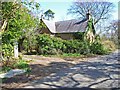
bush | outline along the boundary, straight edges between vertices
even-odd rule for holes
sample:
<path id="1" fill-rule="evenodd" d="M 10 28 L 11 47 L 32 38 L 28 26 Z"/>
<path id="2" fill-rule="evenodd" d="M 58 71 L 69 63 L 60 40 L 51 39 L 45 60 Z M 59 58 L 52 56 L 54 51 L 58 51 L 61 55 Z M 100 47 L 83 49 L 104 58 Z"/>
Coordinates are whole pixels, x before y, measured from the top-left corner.
<path id="1" fill-rule="evenodd" d="M 61 38 L 57 38 L 51 37 L 52 43 L 53 41 L 53 47 L 55 51 L 56 49 L 57 54 L 62 54 L 63 50 L 66 48 L 64 44 L 62 39 Z"/>
<path id="2" fill-rule="evenodd" d="M 17 59 L 12 57 L 11 56 L 8 60 L 8 58 L 4 58 L 1 62 L 2 63 L 2 67 L 11 67 L 12 69 L 13 65 L 17 62 Z"/>
<path id="3" fill-rule="evenodd" d="M 12 56 L 13 54 L 13 45 L 9 43 L 10 44 L 2 44 L 2 51 L 3 57 L 8 57 L 8 58 Z"/>
<path id="4" fill-rule="evenodd" d="M 27 66 L 29 66 L 25 60 L 18 60 L 20 61 L 13 65 L 14 68 L 24 69 L 29 67 Z"/>
<path id="5" fill-rule="evenodd" d="M 66 53 L 77 53 L 79 51 L 77 51 L 79 47 L 79 42 L 76 41 L 78 40 L 68 40 L 70 41 L 65 41 L 65 45 L 67 48 L 66 49 Z"/>
<path id="6" fill-rule="evenodd" d="M 29 66 L 27 62 L 27 61 L 21 59 L 11 58 L 7 64 L 6 63 L 5 61 L 2 61 L 2 71 L 5 72 L 9 71 L 10 70 L 15 68 L 22 69 L 26 69 L 26 70 L 30 68 L 28 68 Z M 7 59 L 7 61 L 8 61 L 8 60 Z"/>
<path id="7" fill-rule="evenodd" d="M 37 47 L 38 45 L 37 51 L 39 54 L 48 55 L 62 54 L 65 53 L 71 53 L 75 54 L 73 53 L 77 54 L 75 53 L 80 54 L 84 54 L 84 55 L 92 53 L 95 54 L 105 54 L 107 53 L 107 49 L 105 49 L 103 45 L 98 41 L 95 42 L 91 44 L 90 43 L 86 41 L 76 40 L 62 40 L 61 38 L 53 37 L 49 36 L 51 35 L 44 34 L 40 34 L 42 35 L 38 35 L 37 38 Z"/>
<path id="8" fill-rule="evenodd" d="M 84 32 L 78 32 L 73 34 L 74 38 L 82 41 L 84 40 Z"/>
<path id="9" fill-rule="evenodd" d="M 52 37 L 46 34 L 41 34 L 43 35 L 38 35 L 37 39 L 38 45 L 37 44 L 38 47 L 37 52 L 40 54 L 45 54 L 43 55 L 50 54 L 52 55 L 55 54 L 70 53 L 81 53 L 82 47 L 84 46 L 83 42 L 76 40 L 63 40 L 60 38 Z"/>
<path id="10" fill-rule="evenodd" d="M 81 51 L 80 49 L 81 54 L 86 55 L 86 54 L 90 54 L 90 45 L 88 41 L 84 41 L 83 43 L 82 41 Z"/>
<path id="11" fill-rule="evenodd" d="M 107 50 L 111 52 L 112 51 L 116 50 L 116 46 L 113 41 L 107 40 L 102 40 L 101 42 Z"/>
<path id="12" fill-rule="evenodd" d="M 26 52 L 27 50 L 27 54 L 28 52 L 32 53 L 34 49 L 35 51 L 36 47 L 36 43 L 37 45 L 36 36 L 31 36 L 31 38 L 25 38 L 23 42 L 23 47 Z"/>
<path id="13" fill-rule="evenodd" d="M 38 44 L 37 47 L 38 45 L 37 52 L 40 54 L 45 54 L 43 55 L 50 54 L 56 54 L 56 48 L 54 48 L 53 40 L 52 39 L 49 35 L 45 34 L 41 34 L 43 35 L 38 35 L 38 37 L 36 39 Z"/>
<path id="14" fill-rule="evenodd" d="M 99 42 L 95 42 L 91 44 L 90 47 L 90 52 L 94 54 L 101 54 L 99 55 L 103 54 L 107 54 L 107 51 L 109 50 L 105 49 L 105 47 Z"/>
<path id="15" fill-rule="evenodd" d="M 63 52 L 68 53 L 77 53 L 81 54 L 85 53 L 85 52 L 87 48 L 85 47 L 87 47 L 83 41 L 73 40 L 67 40 L 69 41 L 65 40 L 64 43 L 64 44 L 66 47 Z"/>

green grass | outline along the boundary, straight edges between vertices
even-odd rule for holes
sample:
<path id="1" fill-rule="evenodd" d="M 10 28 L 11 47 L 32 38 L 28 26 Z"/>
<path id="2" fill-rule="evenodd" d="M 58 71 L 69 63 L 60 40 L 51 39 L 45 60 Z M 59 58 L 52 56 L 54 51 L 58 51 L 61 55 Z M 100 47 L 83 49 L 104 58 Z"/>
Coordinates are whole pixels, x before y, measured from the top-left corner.
<path id="1" fill-rule="evenodd" d="M 67 57 L 80 57 L 82 55 L 78 53 L 64 53 L 60 56 Z"/>
<path id="2" fill-rule="evenodd" d="M 51 57 L 66 58 L 82 58 L 95 57 L 99 55 L 90 53 L 85 55 L 77 53 L 62 53 L 64 54 L 52 55 L 42 55 L 40 56 Z"/>
<path id="3" fill-rule="evenodd" d="M 18 60 L 20 61 L 15 64 L 14 65 L 15 68 L 24 69 L 28 67 L 29 66 L 27 62 L 24 60 Z"/>
<path id="4" fill-rule="evenodd" d="M 82 54 L 74 53 L 62 53 L 64 54 L 52 55 L 42 55 L 40 56 L 51 57 L 80 57 L 81 55 Z"/>
<path id="5" fill-rule="evenodd" d="M 64 54 L 52 55 L 41 55 L 39 56 L 52 57 L 58 57 L 63 58 L 67 57 L 76 58 L 81 58 L 94 57 L 99 55 L 90 53 L 85 55 L 77 53 L 62 53 Z"/>

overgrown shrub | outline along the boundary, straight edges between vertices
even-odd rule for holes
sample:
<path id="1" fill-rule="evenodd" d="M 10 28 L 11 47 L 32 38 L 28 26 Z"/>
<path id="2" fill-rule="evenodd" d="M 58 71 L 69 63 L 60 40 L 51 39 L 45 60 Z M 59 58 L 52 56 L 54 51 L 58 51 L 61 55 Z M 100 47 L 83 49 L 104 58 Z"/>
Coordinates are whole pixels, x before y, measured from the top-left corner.
<path id="1" fill-rule="evenodd" d="M 20 60 L 14 64 L 13 67 L 16 68 L 23 69 L 28 68 L 29 65 L 28 64 L 25 60 Z"/>
<path id="2" fill-rule="evenodd" d="M 8 60 L 4 61 L 2 61 L 2 72 L 6 72 L 12 69 L 16 68 L 21 69 L 25 69 L 25 70 L 29 69 L 29 65 L 28 65 L 27 61 L 21 59 L 17 59 L 13 57 L 11 58 L 10 59 L 8 63 Z"/>
<path id="3" fill-rule="evenodd" d="M 13 66 L 17 61 L 17 59 L 13 57 L 8 57 L 10 58 L 5 58 L 1 61 L 2 67 L 8 67 L 12 68 Z"/>
<path id="4" fill-rule="evenodd" d="M 90 54 L 90 45 L 88 41 L 83 41 L 81 47 L 80 51 L 82 55 L 83 54 L 86 55 L 86 54 Z"/>
<path id="5" fill-rule="evenodd" d="M 79 53 L 80 50 L 83 44 L 81 43 L 83 42 L 78 42 L 78 40 L 63 40 L 60 38 L 52 37 L 46 34 L 41 34 L 43 35 L 39 35 L 37 38 L 38 44 L 38 51 L 37 49 L 38 53 L 43 54 L 55 54 L 70 53 Z"/>
<path id="6" fill-rule="evenodd" d="M 90 47 L 90 52 L 94 54 L 101 54 L 99 55 L 103 54 L 107 54 L 107 51 L 109 50 L 105 49 L 105 47 L 99 42 L 95 42 L 91 44 Z"/>
<path id="7" fill-rule="evenodd" d="M 69 53 L 73 53 L 84 54 L 84 55 L 92 53 L 95 54 L 105 54 L 107 53 L 107 49 L 105 49 L 103 45 L 99 42 L 97 41 L 91 44 L 89 42 L 82 40 L 84 41 L 78 40 L 63 40 L 60 38 L 55 37 L 51 37 L 50 35 L 45 34 L 41 34 L 37 36 L 37 47 L 38 45 L 37 52 L 40 54 L 48 55 L 51 54 L 49 55 L 58 54 Z"/>
<path id="8" fill-rule="evenodd" d="M 48 35 L 46 34 L 41 34 L 43 35 L 38 35 L 38 37 L 36 38 L 38 45 L 37 52 L 40 54 L 56 54 L 56 49 L 54 49 L 54 46 L 52 38 Z"/>
<path id="9" fill-rule="evenodd" d="M 116 50 L 116 46 L 114 42 L 109 40 L 102 40 L 101 42 L 107 50 L 111 52 L 112 51 Z"/>
<path id="10" fill-rule="evenodd" d="M 65 48 L 66 50 L 66 46 L 64 44 L 62 39 L 61 38 L 57 38 L 51 37 L 53 43 L 53 47 L 55 51 L 56 49 L 57 54 L 61 54 L 62 53 Z"/>
<path id="11" fill-rule="evenodd" d="M 85 43 L 83 41 L 73 40 L 66 40 L 65 39 L 64 44 L 66 47 L 67 48 L 63 51 L 66 53 L 78 53 L 83 54 L 86 50 L 87 49 Z"/>
<path id="12" fill-rule="evenodd" d="M 7 44 L 2 44 L 2 53 L 3 57 L 7 57 L 8 58 L 13 55 L 13 45 L 9 43 Z"/>
<path id="13" fill-rule="evenodd" d="M 78 32 L 73 34 L 74 38 L 82 41 L 84 40 L 84 32 Z"/>

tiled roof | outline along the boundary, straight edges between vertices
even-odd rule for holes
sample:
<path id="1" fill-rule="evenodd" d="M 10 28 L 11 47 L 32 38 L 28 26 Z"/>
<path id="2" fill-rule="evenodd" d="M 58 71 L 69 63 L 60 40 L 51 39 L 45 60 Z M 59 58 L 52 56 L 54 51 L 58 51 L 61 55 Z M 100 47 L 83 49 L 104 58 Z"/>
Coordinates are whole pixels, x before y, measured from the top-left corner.
<path id="1" fill-rule="evenodd" d="M 43 21 L 46 25 L 50 31 L 50 32 L 55 33 L 68 33 L 81 32 L 85 32 L 88 22 L 88 19 L 81 20 L 77 20 L 75 19 L 63 21 L 55 22 L 42 19 Z"/>
<path id="2" fill-rule="evenodd" d="M 58 22 L 55 23 L 56 29 L 56 33 L 67 33 L 80 32 L 85 32 L 87 25 L 88 20 L 87 19 L 81 20 L 83 21 L 73 19 L 73 20 L 62 21 Z"/>

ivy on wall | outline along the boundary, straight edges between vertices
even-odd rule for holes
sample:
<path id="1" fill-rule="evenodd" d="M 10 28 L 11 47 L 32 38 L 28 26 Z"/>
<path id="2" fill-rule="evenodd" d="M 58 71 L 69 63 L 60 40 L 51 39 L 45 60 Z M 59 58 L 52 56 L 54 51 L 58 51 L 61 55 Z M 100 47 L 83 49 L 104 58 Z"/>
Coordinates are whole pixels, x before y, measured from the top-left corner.
<path id="1" fill-rule="evenodd" d="M 95 29 L 93 23 L 93 19 L 91 17 L 88 21 L 88 26 L 85 33 L 84 34 L 84 39 L 88 41 L 90 42 L 88 43 L 90 43 L 94 42 L 95 38 L 95 33 L 96 35 Z"/>

